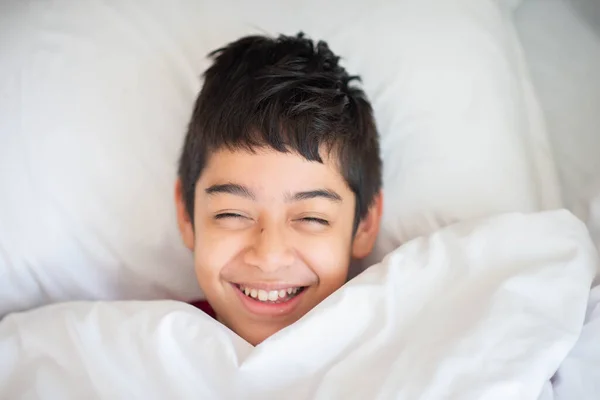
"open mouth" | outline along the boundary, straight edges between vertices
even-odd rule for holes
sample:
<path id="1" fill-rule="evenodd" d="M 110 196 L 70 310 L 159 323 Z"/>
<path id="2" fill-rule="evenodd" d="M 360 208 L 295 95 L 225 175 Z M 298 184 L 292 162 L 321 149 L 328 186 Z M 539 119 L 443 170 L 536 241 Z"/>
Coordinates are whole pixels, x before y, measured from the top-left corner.
<path id="1" fill-rule="evenodd" d="M 237 284 L 234 285 L 246 296 L 252 299 L 263 303 L 272 304 L 284 303 L 294 298 L 304 291 L 307 287 L 292 287 L 276 290 L 266 290 L 254 288 Z"/>

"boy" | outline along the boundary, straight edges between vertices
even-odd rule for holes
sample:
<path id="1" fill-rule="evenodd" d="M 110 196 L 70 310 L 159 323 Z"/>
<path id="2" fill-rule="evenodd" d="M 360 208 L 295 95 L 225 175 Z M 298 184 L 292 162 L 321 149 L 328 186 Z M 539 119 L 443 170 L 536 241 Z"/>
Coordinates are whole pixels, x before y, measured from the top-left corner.
<path id="1" fill-rule="evenodd" d="M 261 36 L 244 37 L 212 53 L 215 62 L 205 73 L 205 82 L 197 100 L 189 126 L 180 161 L 176 192 L 178 223 L 185 245 L 193 251 L 197 279 L 218 320 L 254 346 L 271 335 L 296 321 L 345 283 L 351 258 L 364 258 L 372 250 L 378 231 L 382 208 L 381 175 L 378 136 L 370 105 L 363 91 L 349 84 L 356 79 L 338 65 L 338 59 L 323 41 L 316 44 L 300 34 L 275 39 Z"/>

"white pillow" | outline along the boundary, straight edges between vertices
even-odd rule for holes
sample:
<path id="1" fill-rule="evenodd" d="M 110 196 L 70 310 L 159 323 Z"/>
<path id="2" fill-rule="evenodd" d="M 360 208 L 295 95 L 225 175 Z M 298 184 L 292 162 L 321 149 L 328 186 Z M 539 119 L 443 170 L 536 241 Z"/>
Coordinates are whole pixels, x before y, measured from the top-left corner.
<path id="1" fill-rule="evenodd" d="M 531 211 L 560 208 L 562 204 L 554 164 L 542 113 L 533 89 L 512 19 L 512 14 L 488 1 L 464 1 L 439 2 L 433 14 L 430 1 L 411 8 L 411 13 L 396 13 L 396 27 L 376 23 L 377 19 L 384 19 L 383 14 L 374 16 L 369 28 L 373 35 L 380 37 L 395 37 L 392 51 L 385 56 L 386 47 L 381 46 L 371 49 L 372 54 L 378 52 L 379 61 L 372 64 L 367 77 L 381 130 L 384 165 L 385 208 L 381 235 L 373 255 L 363 263 L 363 267 L 378 261 L 391 250 L 416 236 L 425 235 L 452 222 L 509 211 Z"/>
<path id="2" fill-rule="evenodd" d="M 244 34 L 261 32 L 293 34 L 301 29 L 316 39 L 327 39 L 334 51 L 344 56 L 347 69 L 361 75 L 373 103 L 382 136 L 386 196 L 383 232 L 373 259 L 377 259 L 402 242 L 457 220 L 507 211 L 533 211 L 555 203 L 550 163 L 541 164 L 529 145 L 531 134 L 513 43 L 508 39 L 505 22 L 494 0 L 389 0 L 378 3 L 310 0 L 299 4 L 274 1 L 210 1 L 110 0 L 103 1 L 27 0 L 0 3 L 0 162 L 0 314 L 68 299 L 146 299 L 169 298 L 191 300 L 201 295 L 195 280 L 190 253 L 180 244 L 171 200 L 177 160 L 192 106 L 200 86 L 199 75 L 208 65 L 206 53 Z"/>
<path id="3" fill-rule="evenodd" d="M 506 7 L 507 9 L 515 11 L 519 6 L 520 7 L 523 2 L 523 0 L 496 0 L 500 6 Z"/>
<path id="4" fill-rule="evenodd" d="M 600 35 L 600 3 L 596 0 L 565 0 L 567 4 L 570 4 L 576 11 L 579 17 L 584 20 L 595 30 L 597 35 Z"/>
<path id="5" fill-rule="evenodd" d="M 582 329 L 590 287 L 598 257 L 583 224 L 565 211 L 527 215 L 507 215 L 458 224 L 409 243 L 329 297 L 298 322 L 272 336 L 255 348 L 197 309 L 177 302 L 66 303 L 6 317 L 0 324 L 0 398 L 101 399 L 128 398 L 179 399 L 461 399 L 535 399 L 573 347 Z M 595 349 L 593 326 L 588 326 L 586 342 L 578 342 L 578 351 L 587 357 L 573 357 L 564 373 L 590 366 L 588 354 Z"/>
<path id="6" fill-rule="evenodd" d="M 530 0 L 519 9 L 516 15 L 520 35 L 532 73 L 533 80 L 547 119 L 549 136 L 552 144 L 559 173 L 564 203 L 573 213 L 583 220 L 587 220 L 589 206 L 600 185 L 600 65 L 600 29 L 595 31 L 587 17 L 598 16 L 596 22 L 600 28 L 600 2 L 592 0 Z"/>

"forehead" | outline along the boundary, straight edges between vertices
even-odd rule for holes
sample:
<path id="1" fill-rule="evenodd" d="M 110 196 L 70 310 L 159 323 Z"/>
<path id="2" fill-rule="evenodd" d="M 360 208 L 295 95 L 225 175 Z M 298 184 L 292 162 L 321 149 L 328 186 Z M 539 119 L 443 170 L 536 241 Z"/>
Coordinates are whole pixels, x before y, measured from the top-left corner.
<path id="1" fill-rule="evenodd" d="M 221 149 L 211 154 L 198 183 L 203 186 L 233 182 L 247 184 L 259 189 L 276 189 L 287 190 L 310 189 L 317 187 L 329 187 L 345 193 L 349 189 L 334 158 L 326 154 L 322 155 L 323 163 L 307 160 L 299 154 L 292 152 L 285 153 L 270 149 L 259 149 L 254 151 Z"/>

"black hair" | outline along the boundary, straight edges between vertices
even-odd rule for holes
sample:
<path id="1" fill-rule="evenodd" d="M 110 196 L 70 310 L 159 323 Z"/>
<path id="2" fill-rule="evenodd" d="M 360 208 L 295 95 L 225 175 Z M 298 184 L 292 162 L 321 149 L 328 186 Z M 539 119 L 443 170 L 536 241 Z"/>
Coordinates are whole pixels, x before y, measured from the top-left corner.
<path id="1" fill-rule="evenodd" d="M 322 162 L 322 151 L 332 151 L 337 158 L 340 171 L 356 198 L 355 229 L 366 214 L 382 184 L 382 165 L 379 152 L 379 140 L 371 106 L 364 92 L 353 84 L 359 77 L 350 75 L 338 64 L 339 59 L 322 40 L 315 43 L 300 33 L 295 36 L 282 35 L 276 38 L 261 36 L 244 37 L 210 53 L 214 61 L 204 74 L 204 83 L 195 105 L 181 155 L 178 174 L 182 184 L 185 206 L 193 222 L 196 185 L 211 153 L 223 148 L 253 151 L 258 148 L 268 147 L 281 152 L 295 152 L 310 161 Z"/>

